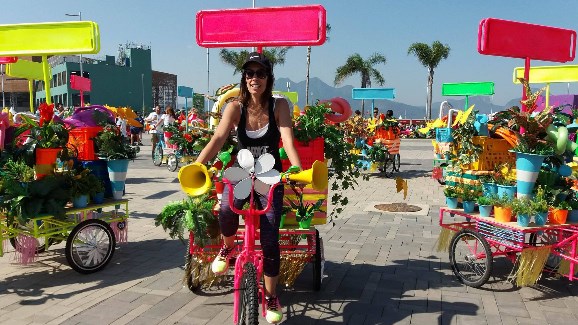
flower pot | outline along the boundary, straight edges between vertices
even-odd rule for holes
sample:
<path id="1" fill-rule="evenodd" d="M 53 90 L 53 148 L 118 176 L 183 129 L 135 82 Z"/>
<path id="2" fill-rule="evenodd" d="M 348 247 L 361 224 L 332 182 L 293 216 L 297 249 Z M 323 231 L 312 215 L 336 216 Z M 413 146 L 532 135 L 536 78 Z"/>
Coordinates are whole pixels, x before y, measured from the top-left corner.
<path id="1" fill-rule="evenodd" d="M 307 219 L 299 221 L 299 228 L 302 229 L 309 229 L 311 224 L 312 218 L 307 218 Z"/>
<path id="2" fill-rule="evenodd" d="M 578 222 L 578 210 L 570 210 L 568 214 L 567 221 L 568 222 Z"/>
<path id="3" fill-rule="evenodd" d="M 480 217 L 490 217 L 492 210 L 493 206 L 491 205 L 480 205 L 479 207 Z"/>
<path id="4" fill-rule="evenodd" d="M 87 206 L 88 205 L 88 201 L 89 195 L 83 194 L 84 195 L 79 195 L 73 198 L 73 202 L 72 200 L 73 206 L 75 208 L 83 208 Z"/>
<path id="5" fill-rule="evenodd" d="M 470 213 L 474 212 L 475 208 L 475 201 L 463 201 L 462 206 L 463 204 L 463 209 L 465 213 Z"/>
<path id="6" fill-rule="evenodd" d="M 103 192 L 97 192 L 99 193 L 95 193 L 92 197 L 92 202 L 95 204 L 102 204 L 104 201 L 105 193 Z"/>
<path id="7" fill-rule="evenodd" d="M 107 165 L 107 160 L 95 160 L 93 161 L 83 161 L 82 166 L 91 170 L 91 174 L 92 173 L 104 183 L 105 190 L 104 192 L 105 198 L 110 198 L 113 196 L 112 191 L 112 186 L 109 177 Z"/>
<path id="8" fill-rule="evenodd" d="M 543 226 L 547 223 L 548 217 L 548 212 L 539 212 L 541 213 L 537 213 L 534 217 L 534 221 L 537 227 L 538 226 Z"/>
<path id="9" fill-rule="evenodd" d="M 35 169 L 36 179 L 41 179 L 47 175 L 54 174 L 54 171 L 58 154 L 63 148 L 36 148 L 35 151 L 36 158 L 35 161 Z"/>
<path id="10" fill-rule="evenodd" d="M 458 198 L 454 198 L 446 197 L 446 205 L 447 205 L 449 209 L 457 209 L 458 205 Z"/>
<path id="11" fill-rule="evenodd" d="M 528 227 L 531 218 L 530 215 L 524 214 L 518 214 L 517 217 L 517 222 L 518 226 L 524 227 Z"/>
<path id="12" fill-rule="evenodd" d="M 547 156 L 517 152 L 516 153 L 516 166 L 517 188 L 517 197 L 520 198 L 526 197 L 530 197 L 533 191 L 535 184 L 537 178 L 543 161 Z"/>
<path id="13" fill-rule="evenodd" d="M 552 208 L 549 213 L 548 216 L 548 221 L 553 224 L 565 224 L 568 216 L 568 210 L 567 210 Z"/>
<path id="14" fill-rule="evenodd" d="M 505 207 L 495 206 L 494 209 L 494 217 L 496 221 L 503 222 L 510 222 L 512 219 L 512 209 L 509 207 Z"/>
<path id="15" fill-rule="evenodd" d="M 482 183 L 483 195 L 489 197 L 492 195 L 497 194 L 498 194 L 498 189 L 497 184 L 493 183 Z"/>
<path id="16" fill-rule="evenodd" d="M 497 193 L 499 197 L 503 197 L 504 195 L 511 199 L 513 199 L 516 193 L 516 186 L 514 185 L 499 185 L 498 183 L 497 188 Z"/>
<path id="17" fill-rule="evenodd" d="M 120 159 L 118 160 L 111 160 L 107 161 L 108 172 L 111 183 L 113 194 L 113 198 L 118 200 L 122 198 L 124 191 L 125 184 L 129 161 L 128 159 Z"/>

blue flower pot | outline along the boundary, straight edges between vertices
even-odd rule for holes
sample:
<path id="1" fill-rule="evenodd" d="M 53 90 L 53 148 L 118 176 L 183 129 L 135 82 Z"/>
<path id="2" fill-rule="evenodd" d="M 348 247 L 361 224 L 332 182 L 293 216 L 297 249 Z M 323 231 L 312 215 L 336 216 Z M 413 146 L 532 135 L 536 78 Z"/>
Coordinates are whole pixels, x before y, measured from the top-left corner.
<path id="1" fill-rule="evenodd" d="M 527 227 L 529 224 L 531 219 L 529 215 L 525 214 L 518 214 L 517 217 L 517 224 L 522 227 Z"/>
<path id="2" fill-rule="evenodd" d="M 73 203 L 73 207 L 78 208 L 83 208 L 87 206 L 88 204 L 88 200 L 89 196 L 87 195 L 81 195 L 74 197 L 72 203 Z"/>
<path id="3" fill-rule="evenodd" d="M 578 222 L 578 210 L 570 210 L 568 214 L 567 221 L 568 222 Z"/>
<path id="4" fill-rule="evenodd" d="M 489 197 L 492 195 L 497 194 L 498 194 L 498 189 L 497 184 L 493 183 L 482 183 L 483 195 Z"/>
<path id="5" fill-rule="evenodd" d="M 547 217 L 548 212 L 544 212 L 540 213 L 537 213 L 534 217 L 535 222 L 536 226 L 542 226 L 546 224 L 548 218 Z"/>
<path id="6" fill-rule="evenodd" d="M 492 210 L 493 206 L 491 205 L 480 205 L 479 208 L 480 217 L 490 217 Z"/>
<path id="7" fill-rule="evenodd" d="M 526 197 L 530 197 L 533 191 L 535 184 L 537 178 L 544 159 L 548 156 L 516 152 L 516 166 L 517 188 L 517 197 L 520 198 Z"/>
<path id="8" fill-rule="evenodd" d="M 128 168 L 129 160 L 127 159 L 120 160 L 111 160 L 107 161 L 108 172 L 111 183 L 113 194 L 113 199 L 122 199 L 126 178 Z"/>
<path id="9" fill-rule="evenodd" d="M 457 209 L 458 205 L 458 198 L 452 198 L 446 197 L 446 205 L 447 205 L 449 209 Z"/>
<path id="10" fill-rule="evenodd" d="M 503 197 L 505 195 L 511 199 L 513 199 L 516 193 L 516 186 L 514 185 L 497 185 L 497 193 L 499 197 Z"/>
<path id="11" fill-rule="evenodd" d="M 92 202 L 95 204 L 102 204 L 104 202 L 105 194 L 104 192 L 98 192 L 100 193 L 95 193 L 92 197 Z"/>
<path id="12" fill-rule="evenodd" d="M 463 209 L 465 213 L 470 213 L 474 212 L 475 208 L 475 201 L 463 201 L 462 206 L 463 204 Z"/>

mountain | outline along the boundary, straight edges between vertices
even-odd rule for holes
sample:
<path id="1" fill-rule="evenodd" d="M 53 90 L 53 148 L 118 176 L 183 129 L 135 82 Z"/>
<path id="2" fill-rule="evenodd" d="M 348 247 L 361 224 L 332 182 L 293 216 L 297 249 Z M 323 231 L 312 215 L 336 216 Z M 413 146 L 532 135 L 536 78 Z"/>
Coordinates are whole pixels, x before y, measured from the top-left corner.
<path id="1" fill-rule="evenodd" d="M 335 87 L 328 85 L 319 78 L 314 77 L 310 79 L 310 94 L 309 103 L 314 103 L 319 99 L 329 99 L 335 97 L 341 97 L 347 99 L 350 103 L 353 110 L 361 109 L 361 100 L 351 100 L 353 86 Z M 404 118 L 424 118 L 425 114 L 425 94 L 423 94 L 424 106 L 414 106 L 395 101 L 387 100 L 379 100 L 378 106 L 381 112 L 391 109 L 396 117 L 402 116 Z M 520 98 L 512 99 L 505 105 L 497 105 L 491 102 L 491 97 L 483 96 L 475 96 L 468 99 L 469 105 L 475 105 L 475 109 L 482 113 L 486 114 L 503 110 L 514 105 L 519 105 Z M 275 90 L 287 90 L 287 84 L 289 81 L 290 91 L 294 91 L 299 93 L 299 99 L 297 105 L 302 109 L 305 105 L 305 81 L 298 82 L 294 82 L 287 78 L 280 78 L 275 81 Z M 464 108 L 465 104 L 465 97 L 448 97 L 447 101 L 455 108 Z M 432 105 L 432 118 L 438 117 L 441 102 L 434 102 Z M 365 113 L 371 111 L 371 100 L 365 100 Z"/>

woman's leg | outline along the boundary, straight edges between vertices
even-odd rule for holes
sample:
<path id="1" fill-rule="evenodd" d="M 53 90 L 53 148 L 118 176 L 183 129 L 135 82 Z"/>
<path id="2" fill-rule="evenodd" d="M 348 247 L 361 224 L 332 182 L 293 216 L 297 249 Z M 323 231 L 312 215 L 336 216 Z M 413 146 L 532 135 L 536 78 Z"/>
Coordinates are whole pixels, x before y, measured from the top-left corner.
<path id="1" fill-rule="evenodd" d="M 239 223 L 239 216 L 231 210 L 229 200 L 228 202 L 229 194 L 229 186 L 225 186 L 224 189 L 219 212 L 219 222 L 222 235 L 224 240 L 224 244 L 219 253 L 212 264 L 212 271 L 217 274 L 220 274 L 226 272 L 228 268 L 230 255 L 234 246 L 235 235 L 238 229 Z M 240 210 L 245 202 L 242 200 L 234 200 L 234 206 Z"/>
<path id="2" fill-rule="evenodd" d="M 265 292 L 267 296 L 276 296 L 276 289 L 278 278 L 280 264 L 279 231 L 280 220 L 283 204 L 284 187 L 280 185 L 275 190 L 273 196 L 273 201 L 271 205 L 271 209 L 265 215 L 261 215 L 260 220 L 260 240 L 263 251 L 264 259 L 264 274 Z M 260 199 L 261 206 L 266 206 L 267 202 L 265 197 L 259 197 Z"/>

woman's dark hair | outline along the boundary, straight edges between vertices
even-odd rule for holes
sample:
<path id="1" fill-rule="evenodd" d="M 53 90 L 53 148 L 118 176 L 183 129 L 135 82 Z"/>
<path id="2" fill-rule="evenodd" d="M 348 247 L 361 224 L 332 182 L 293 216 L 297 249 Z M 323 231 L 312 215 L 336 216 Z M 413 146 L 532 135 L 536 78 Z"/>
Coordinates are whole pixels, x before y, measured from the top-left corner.
<path id="1" fill-rule="evenodd" d="M 273 71 L 265 68 L 268 76 L 267 81 L 266 88 L 261 99 L 261 104 L 264 108 L 272 96 L 272 91 L 274 82 L 274 78 Z M 244 107 L 247 107 L 249 103 L 250 95 L 247 84 L 247 80 L 244 73 L 241 74 L 240 91 L 239 100 Z"/>
<path id="2" fill-rule="evenodd" d="M 356 115 L 360 115 L 361 113 L 361 111 L 360 110 L 356 110 L 355 113 Z"/>
<path id="3" fill-rule="evenodd" d="M 177 119 L 177 117 L 174 110 L 171 106 L 167 106 L 166 109 L 165 113 L 176 119 Z"/>
<path id="4" fill-rule="evenodd" d="M 386 115 L 388 117 L 393 117 L 393 111 L 391 110 L 387 110 Z"/>

